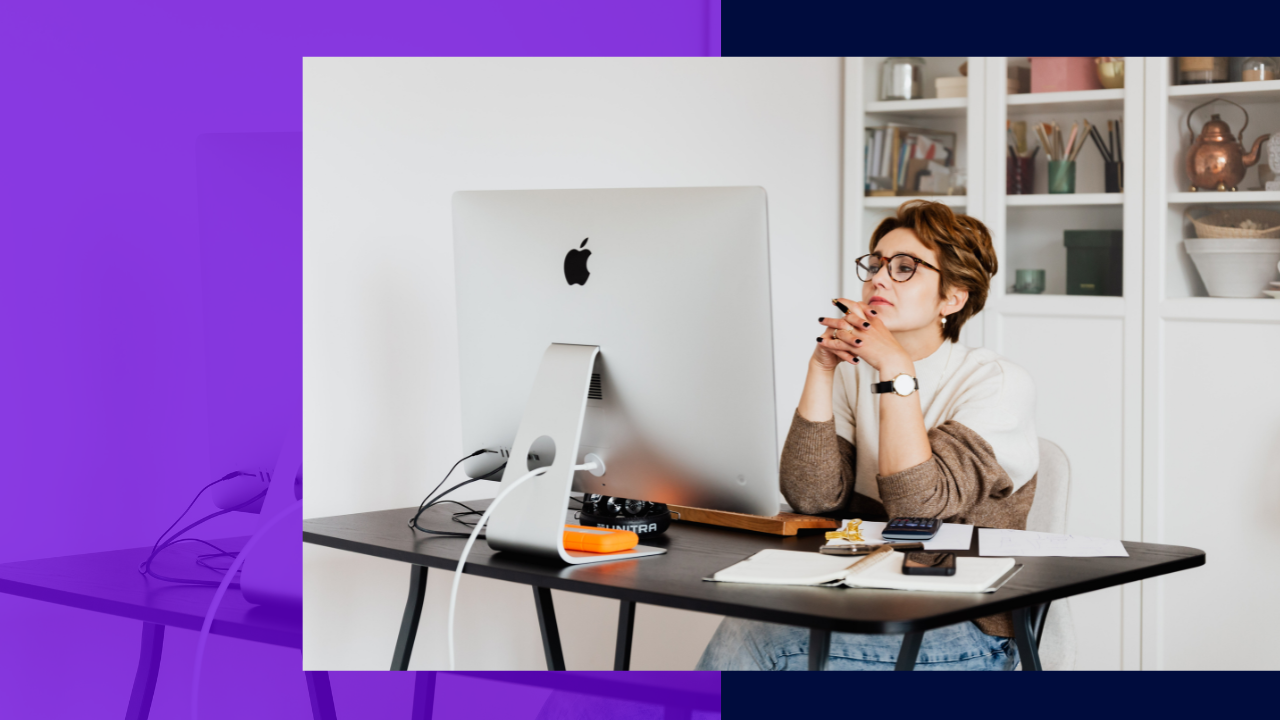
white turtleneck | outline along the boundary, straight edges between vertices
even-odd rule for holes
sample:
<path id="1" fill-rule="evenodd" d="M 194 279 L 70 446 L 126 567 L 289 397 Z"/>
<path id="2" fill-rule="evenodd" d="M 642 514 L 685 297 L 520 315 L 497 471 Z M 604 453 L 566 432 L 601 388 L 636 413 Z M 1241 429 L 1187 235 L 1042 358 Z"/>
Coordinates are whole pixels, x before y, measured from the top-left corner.
<path id="1" fill-rule="evenodd" d="M 1030 376 L 1025 370 L 991 350 L 945 341 L 932 355 L 914 362 L 926 432 L 949 420 L 962 424 L 975 432 L 992 447 L 997 461 L 1009 476 L 1016 492 L 1035 475 L 1039 464 L 1037 435 L 1035 429 L 1035 388 Z M 851 442 L 857 449 L 855 492 L 878 500 L 879 396 L 870 391 L 871 384 L 881 381 L 878 371 L 864 363 L 857 365 L 841 363 L 834 377 L 833 408 L 837 435 Z"/>

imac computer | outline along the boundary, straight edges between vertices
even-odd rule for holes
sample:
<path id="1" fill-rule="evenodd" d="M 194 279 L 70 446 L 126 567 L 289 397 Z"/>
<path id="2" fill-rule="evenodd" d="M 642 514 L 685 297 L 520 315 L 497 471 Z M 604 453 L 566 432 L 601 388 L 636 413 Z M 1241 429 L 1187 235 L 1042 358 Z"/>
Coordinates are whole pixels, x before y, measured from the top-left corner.
<path id="1" fill-rule="evenodd" d="M 494 511 L 486 532 L 493 548 L 539 554 L 574 563 L 613 559 L 565 550 L 561 541 L 570 491 L 770 516 L 779 510 L 778 467 L 766 196 L 758 186 L 635 189 L 464 191 L 453 195 L 463 438 L 465 450 L 491 449 L 467 461 L 464 471 L 477 478 L 505 464 L 504 484 L 543 466 L 548 470 L 517 488 Z M 604 472 L 573 469 L 589 458 L 601 460 Z M 639 547 L 637 554 L 658 554 L 663 550 Z"/>

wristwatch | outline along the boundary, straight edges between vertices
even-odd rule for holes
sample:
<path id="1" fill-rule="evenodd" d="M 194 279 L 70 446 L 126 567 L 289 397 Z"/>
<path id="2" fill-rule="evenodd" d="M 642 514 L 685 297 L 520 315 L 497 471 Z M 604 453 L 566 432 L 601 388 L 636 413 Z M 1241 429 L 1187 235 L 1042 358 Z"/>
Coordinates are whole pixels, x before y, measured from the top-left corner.
<path id="1" fill-rule="evenodd" d="M 908 396 L 919 389 L 918 379 L 903 373 L 898 375 L 891 380 L 872 384 L 871 389 L 872 393 L 884 393 L 893 392 L 898 395 L 904 397 Z"/>

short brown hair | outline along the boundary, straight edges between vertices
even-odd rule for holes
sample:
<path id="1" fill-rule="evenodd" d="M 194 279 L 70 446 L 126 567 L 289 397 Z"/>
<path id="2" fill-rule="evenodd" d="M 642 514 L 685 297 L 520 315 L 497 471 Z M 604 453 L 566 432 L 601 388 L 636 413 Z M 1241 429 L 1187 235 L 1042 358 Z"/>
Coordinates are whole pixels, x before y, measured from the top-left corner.
<path id="1" fill-rule="evenodd" d="M 950 289 L 964 289 L 968 291 L 968 300 L 960 310 L 948 316 L 943 328 L 944 339 L 958 342 L 960 330 L 968 319 L 982 310 L 989 291 L 991 278 L 997 273 L 997 260 L 989 231 L 981 221 L 966 215 L 957 215 L 945 204 L 923 200 L 913 200 L 902 204 L 894 217 L 885 218 L 871 235 L 870 251 L 874 252 L 878 241 L 891 231 L 900 228 L 912 230 L 924 245 L 935 252 L 941 273 L 939 297 L 944 298 Z"/>

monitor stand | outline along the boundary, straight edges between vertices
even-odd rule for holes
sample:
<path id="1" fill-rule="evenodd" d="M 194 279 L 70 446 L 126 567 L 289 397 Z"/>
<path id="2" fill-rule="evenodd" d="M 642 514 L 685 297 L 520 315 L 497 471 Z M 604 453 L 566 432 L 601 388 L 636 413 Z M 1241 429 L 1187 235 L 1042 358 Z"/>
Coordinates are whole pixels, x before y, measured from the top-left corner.
<path id="1" fill-rule="evenodd" d="M 563 533 L 585 414 L 591 375 L 599 350 L 598 346 L 552 343 L 545 352 L 513 444 L 502 482 L 505 486 L 529 472 L 527 457 L 534 442 L 545 436 L 554 442 L 554 460 L 544 475 L 528 479 L 508 495 L 489 518 L 486 534 L 489 545 L 496 550 L 532 554 L 574 565 L 636 558 L 666 553 L 664 548 L 640 546 L 619 553 L 594 553 L 566 550 L 563 544 Z"/>

